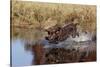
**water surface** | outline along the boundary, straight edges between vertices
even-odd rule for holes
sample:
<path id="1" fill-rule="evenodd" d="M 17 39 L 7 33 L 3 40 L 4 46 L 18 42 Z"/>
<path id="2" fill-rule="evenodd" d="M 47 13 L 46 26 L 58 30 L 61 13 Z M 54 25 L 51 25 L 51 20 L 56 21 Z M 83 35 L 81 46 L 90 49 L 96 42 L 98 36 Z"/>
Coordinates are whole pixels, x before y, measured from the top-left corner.
<path id="1" fill-rule="evenodd" d="M 73 38 L 69 38 L 66 40 L 57 44 L 52 44 L 48 43 L 48 41 L 44 39 L 44 33 L 41 31 L 35 30 L 37 31 L 33 30 L 29 30 L 25 29 L 23 30 L 16 30 L 16 36 L 13 36 L 11 42 L 11 44 L 12 48 L 11 46 L 12 52 L 12 65 L 13 67 L 17 66 L 21 66 L 34 65 L 38 63 L 39 64 L 43 64 L 45 63 L 41 63 L 47 58 L 42 58 L 42 60 L 41 60 L 42 53 L 43 55 L 45 51 L 48 51 L 46 52 L 50 51 L 51 47 L 52 49 L 55 48 L 60 48 L 71 49 L 75 48 L 76 50 L 80 48 L 78 47 L 82 47 L 79 49 L 81 50 L 80 52 L 88 51 L 87 52 L 88 55 L 88 52 L 92 51 L 92 50 L 96 52 L 96 43 L 95 41 L 91 41 L 91 37 L 87 35 L 86 36 L 83 32 L 80 36 L 80 37 Z M 43 45 L 41 46 L 33 46 L 35 45 Z M 37 61 L 38 58 L 40 58 L 40 60 Z M 77 61 L 75 60 L 74 60 L 75 62 Z M 48 64 L 46 61 L 45 65 L 46 63 Z M 44 50 L 45 48 L 46 50 Z"/>

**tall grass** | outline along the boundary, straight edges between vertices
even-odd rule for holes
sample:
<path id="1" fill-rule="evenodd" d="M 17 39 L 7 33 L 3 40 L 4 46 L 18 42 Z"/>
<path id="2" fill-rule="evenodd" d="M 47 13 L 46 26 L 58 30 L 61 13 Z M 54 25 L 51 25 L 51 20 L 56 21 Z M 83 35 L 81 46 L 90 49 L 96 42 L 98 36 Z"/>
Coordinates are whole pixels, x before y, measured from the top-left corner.
<path id="1" fill-rule="evenodd" d="M 31 29 L 40 29 L 38 30 L 44 29 L 57 24 L 58 25 L 63 25 L 70 22 L 74 19 L 77 19 L 77 23 L 78 22 L 80 23 L 80 27 L 81 27 L 83 31 L 95 32 L 96 30 L 96 6 L 94 5 L 88 6 L 90 5 L 81 5 L 69 4 L 65 4 L 49 3 L 34 2 L 20 1 L 12 1 L 12 17 L 11 15 L 12 21 L 11 26 L 14 27 L 24 28 Z"/>

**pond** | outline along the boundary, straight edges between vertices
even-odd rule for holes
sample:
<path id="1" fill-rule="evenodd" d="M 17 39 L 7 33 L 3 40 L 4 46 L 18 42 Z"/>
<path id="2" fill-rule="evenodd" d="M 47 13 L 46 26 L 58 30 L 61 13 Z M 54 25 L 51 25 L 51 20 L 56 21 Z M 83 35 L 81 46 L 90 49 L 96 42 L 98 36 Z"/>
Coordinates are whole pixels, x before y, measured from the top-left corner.
<path id="1" fill-rule="evenodd" d="M 48 41 L 44 39 L 44 33 L 40 32 L 42 31 L 27 30 L 23 29 L 24 30 L 16 30 L 17 34 L 17 35 L 12 37 L 11 39 L 11 43 L 12 55 L 11 53 L 12 59 L 12 65 L 13 67 L 18 66 L 36 65 L 43 64 L 49 64 L 62 63 L 73 62 L 88 61 L 95 61 L 96 59 L 96 42 L 89 40 L 90 38 L 90 36 L 88 40 L 87 36 L 86 34 L 86 40 L 79 41 L 81 37 L 82 38 L 83 37 L 85 39 L 85 37 L 82 36 L 81 35 L 78 39 L 77 37 L 74 39 L 70 39 L 70 38 L 65 41 L 61 42 L 58 44 L 52 44 L 48 43 Z M 55 60 L 50 61 L 52 60 L 49 59 L 53 59 L 57 56 L 54 55 L 55 53 L 59 55 L 60 58 L 62 58 L 61 53 L 62 55 L 64 55 L 68 57 L 73 55 L 74 57 L 73 59 L 71 56 L 71 60 L 68 58 L 64 58 L 67 60 L 59 59 L 59 58 Z M 83 60 L 85 59 L 80 60 L 80 57 L 84 55 L 83 54 L 85 51 L 87 55 L 90 52 L 94 53 L 92 55 L 92 56 L 89 55 L 88 57 L 85 57 L 86 58 L 89 60 Z M 64 54 L 65 53 L 68 55 L 63 54 L 62 53 L 62 50 Z M 68 49 L 70 49 L 70 52 L 69 51 Z M 71 50 L 74 50 L 74 52 L 72 51 Z M 83 52 L 82 54 L 80 53 Z M 75 55 L 72 54 L 74 53 Z M 90 57 L 92 58 L 87 58 Z M 61 54 L 59 54 L 60 52 Z M 77 56 L 76 54 L 77 52 Z M 52 56 L 54 57 L 51 57 Z"/>
<path id="2" fill-rule="evenodd" d="M 42 33 L 39 32 L 41 31 L 36 30 L 32 30 L 34 31 L 27 29 L 18 29 L 18 28 L 12 32 L 11 45 L 11 55 L 12 59 L 11 57 L 12 61 L 11 59 L 12 64 L 11 62 L 12 66 L 16 67 L 14 66 L 24 66 L 25 64 L 25 66 L 29 65 L 33 65 L 34 63 L 33 59 L 34 61 L 34 54 L 33 53 L 34 51 L 29 50 L 32 48 L 28 48 L 28 51 L 27 49 L 27 45 L 31 44 L 32 45 L 41 38 L 42 38 Z M 42 42 L 47 43 L 45 41 Z"/>
<path id="3" fill-rule="evenodd" d="M 32 53 L 26 50 L 25 50 L 24 46 L 25 42 L 24 41 L 20 39 L 15 39 L 17 40 L 12 40 L 12 65 L 16 66 L 27 65 L 31 65 L 33 57 Z"/>

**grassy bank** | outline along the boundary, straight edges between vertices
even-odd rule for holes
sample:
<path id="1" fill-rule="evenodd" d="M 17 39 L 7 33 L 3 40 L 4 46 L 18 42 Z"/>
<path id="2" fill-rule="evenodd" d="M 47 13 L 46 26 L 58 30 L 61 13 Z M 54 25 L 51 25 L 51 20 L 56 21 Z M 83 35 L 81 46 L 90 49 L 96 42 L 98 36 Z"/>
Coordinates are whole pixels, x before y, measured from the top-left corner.
<path id="1" fill-rule="evenodd" d="M 47 3 L 34 2 L 20 1 L 12 1 L 12 15 L 11 17 L 12 21 L 11 25 L 13 28 L 13 34 L 16 30 L 16 28 L 18 28 L 22 29 L 22 28 L 26 29 L 30 29 L 35 30 L 33 29 L 40 30 L 45 29 L 49 27 L 53 26 L 57 24 L 58 25 L 63 25 L 67 23 L 71 22 L 72 19 L 77 19 L 77 22 L 80 23 L 80 27 L 81 27 L 83 31 L 95 32 L 96 30 L 96 6 L 92 5 L 91 6 L 87 5 L 83 5 L 67 4 Z"/>

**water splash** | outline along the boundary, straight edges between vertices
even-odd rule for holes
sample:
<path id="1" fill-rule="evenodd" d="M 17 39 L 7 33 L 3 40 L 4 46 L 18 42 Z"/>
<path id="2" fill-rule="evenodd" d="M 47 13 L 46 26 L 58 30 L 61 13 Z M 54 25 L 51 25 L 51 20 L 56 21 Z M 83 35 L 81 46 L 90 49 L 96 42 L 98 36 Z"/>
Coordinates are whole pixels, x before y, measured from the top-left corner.
<path id="1" fill-rule="evenodd" d="M 74 38 L 70 37 L 65 41 L 72 41 L 79 42 L 84 41 L 88 41 L 92 40 L 92 37 L 90 33 L 83 33 L 85 32 L 81 33 L 80 32 L 79 37 L 77 36 Z"/>

